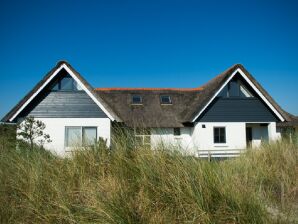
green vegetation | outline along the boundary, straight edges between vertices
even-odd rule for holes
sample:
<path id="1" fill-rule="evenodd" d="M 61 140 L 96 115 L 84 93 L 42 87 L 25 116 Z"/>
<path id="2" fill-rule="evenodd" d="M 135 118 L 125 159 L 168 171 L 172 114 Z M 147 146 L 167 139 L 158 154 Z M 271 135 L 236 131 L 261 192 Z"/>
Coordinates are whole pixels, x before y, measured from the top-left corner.
<path id="1" fill-rule="evenodd" d="M 0 223 L 225 223 L 297 223 L 297 174 L 298 168 L 297 164 L 298 154 L 297 146 L 285 141 L 270 145 L 264 145 L 260 150 L 250 151 L 239 158 L 222 161 L 214 161 L 210 162 L 192 157 L 183 156 L 177 152 L 162 150 L 153 151 L 148 149 L 128 147 L 123 140 L 113 151 L 108 150 L 101 141 L 96 147 L 77 151 L 72 157 L 64 158 L 59 158 L 43 150 L 31 150 L 21 149 L 17 150 L 6 143 L 0 152 Z"/>

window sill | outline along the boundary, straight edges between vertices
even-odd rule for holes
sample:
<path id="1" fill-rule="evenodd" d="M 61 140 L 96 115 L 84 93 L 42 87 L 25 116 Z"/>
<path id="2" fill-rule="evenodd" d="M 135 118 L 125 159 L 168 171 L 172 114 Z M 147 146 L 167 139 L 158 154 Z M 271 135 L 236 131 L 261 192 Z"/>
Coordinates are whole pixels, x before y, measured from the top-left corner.
<path id="1" fill-rule="evenodd" d="M 220 148 L 224 148 L 229 147 L 226 143 L 214 143 L 214 147 Z"/>

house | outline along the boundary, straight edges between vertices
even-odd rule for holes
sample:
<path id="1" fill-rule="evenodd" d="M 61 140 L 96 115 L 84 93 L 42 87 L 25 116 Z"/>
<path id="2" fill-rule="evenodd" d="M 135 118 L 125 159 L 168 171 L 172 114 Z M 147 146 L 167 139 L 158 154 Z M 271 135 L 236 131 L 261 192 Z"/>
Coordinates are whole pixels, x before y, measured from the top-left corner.
<path id="1" fill-rule="evenodd" d="M 32 116 L 46 124 L 46 132 L 51 136 L 52 142 L 44 147 L 62 156 L 73 148 L 74 143 L 79 145 L 102 137 L 110 145 L 114 126 L 120 125 L 124 128 L 134 130 L 135 137 L 140 144 L 149 145 L 154 149 L 159 143 L 176 145 L 185 152 L 199 156 L 205 156 L 209 153 L 213 156 L 234 155 L 250 146 L 255 147 L 259 146 L 262 141 L 274 141 L 280 138 L 281 134 L 277 126 L 290 125 L 295 118 L 283 110 L 242 65 L 238 64 L 233 66 L 204 85 L 197 88 L 93 88 L 68 62 L 61 61 L 1 120 L 5 122 L 14 123 L 22 122 L 25 117 Z"/>

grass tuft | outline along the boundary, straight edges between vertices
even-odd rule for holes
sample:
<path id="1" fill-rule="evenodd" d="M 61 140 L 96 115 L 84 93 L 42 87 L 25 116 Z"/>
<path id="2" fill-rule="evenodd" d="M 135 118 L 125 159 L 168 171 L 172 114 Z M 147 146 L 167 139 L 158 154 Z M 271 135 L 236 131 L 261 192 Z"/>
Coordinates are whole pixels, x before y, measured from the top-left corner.
<path id="1" fill-rule="evenodd" d="M 298 168 L 297 164 L 298 154 L 297 146 L 285 141 L 269 145 L 264 145 L 260 150 L 251 150 L 238 158 L 222 161 L 208 161 L 192 157 L 183 156 L 176 151 L 158 150 L 154 151 L 142 148 L 135 149 L 121 144 L 111 151 L 101 144 L 93 149 L 77 150 L 72 157 L 60 158 L 41 150 L 0 150 L 0 223 L 226 223 L 297 223 L 297 174 Z"/>

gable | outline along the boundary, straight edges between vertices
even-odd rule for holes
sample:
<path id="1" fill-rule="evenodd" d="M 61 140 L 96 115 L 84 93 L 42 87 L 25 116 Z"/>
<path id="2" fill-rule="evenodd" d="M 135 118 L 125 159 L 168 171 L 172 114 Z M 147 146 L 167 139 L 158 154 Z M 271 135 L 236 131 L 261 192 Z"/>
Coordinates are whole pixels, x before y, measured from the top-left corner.
<path id="1" fill-rule="evenodd" d="M 203 86 L 204 89 L 202 93 L 202 97 L 195 99 L 193 104 L 194 112 L 189 112 L 186 116 L 186 120 L 190 119 L 190 121 L 194 122 L 203 115 L 206 111 L 214 102 L 214 101 L 224 89 L 226 86 L 235 76 L 240 77 L 245 81 L 246 85 L 253 90 L 256 97 L 261 100 L 261 101 L 274 115 L 274 116 L 278 118 L 278 121 L 284 121 L 288 118 L 287 113 L 280 108 L 280 107 L 272 98 L 262 87 L 245 69 L 242 65 L 237 64 L 230 68 L 226 71 L 219 75 Z"/>
<path id="2" fill-rule="evenodd" d="M 107 116 L 88 95 L 76 81 L 63 69 L 57 74 L 57 75 L 27 106 L 16 118 L 16 120 L 22 119 L 28 116 L 33 116 L 36 118 L 107 118 Z"/>
<path id="3" fill-rule="evenodd" d="M 41 93 L 51 84 L 56 77 L 58 77 L 61 71 L 64 70 L 69 74 L 82 89 L 104 113 L 109 119 L 113 120 L 122 121 L 110 108 L 94 91 L 93 89 L 82 76 L 71 67 L 68 63 L 64 61 L 60 61 L 26 96 L 1 120 L 7 122 L 15 122 L 20 113 L 25 113 L 24 110 L 28 110 L 27 108 L 30 103 L 34 100 L 38 100 L 36 99 L 39 95 Z"/>
<path id="4" fill-rule="evenodd" d="M 250 86 L 248 84 L 240 74 L 236 74 L 222 89 L 213 101 L 208 107 L 195 122 L 274 122 L 278 121 L 278 118 L 262 100 L 255 90 Z"/>

